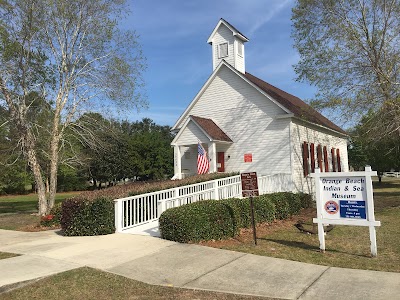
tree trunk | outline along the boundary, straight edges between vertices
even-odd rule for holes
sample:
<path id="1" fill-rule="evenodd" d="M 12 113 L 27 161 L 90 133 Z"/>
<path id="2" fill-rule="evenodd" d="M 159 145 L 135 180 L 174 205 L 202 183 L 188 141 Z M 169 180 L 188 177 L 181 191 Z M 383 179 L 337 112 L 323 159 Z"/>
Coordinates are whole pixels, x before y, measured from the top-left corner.
<path id="1" fill-rule="evenodd" d="M 47 213 L 54 207 L 57 188 L 57 177 L 58 169 L 59 151 L 58 153 L 59 147 L 60 136 L 59 127 L 59 118 L 57 114 L 57 109 L 53 122 L 53 129 L 51 138 L 50 149 L 50 189 L 48 202 Z"/>
<path id="2" fill-rule="evenodd" d="M 37 160 L 35 151 L 33 150 L 28 150 L 27 155 L 28 160 L 31 167 L 34 175 L 37 192 L 38 198 L 39 210 L 38 212 L 40 216 L 41 216 L 45 215 L 47 211 L 47 207 L 46 190 L 45 186 L 41 172 L 40 167 Z"/>
<path id="3" fill-rule="evenodd" d="M 49 179 L 50 178 L 46 177 L 45 188 L 46 186 L 46 193 L 49 193 L 50 191 L 49 183 Z"/>
<path id="4" fill-rule="evenodd" d="M 47 209 L 46 188 L 43 179 L 40 165 L 38 160 L 36 151 L 35 138 L 31 131 L 30 127 L 28 123 L 26 115 L 27 107 L 24 105 L 19 106 L 15 104 L 12 98 L 11 94 L 6 87 L 1 77 L 0 80 L 0 89 L 8 106 L 11 115 L 11 119 L 13 120 L 19 136 L 21 140 L 22 144 L 21 145 L 23 154 L 32 170 L 34 176 L 35 182 L 38 198 L 38 213 L 42 216 L 46 214 Z"/>
<path id="5" fill-rule="evenodd" d="M 43 179 L 40 166 L 36 155 L 34 138 L 29 131 L 24 131 L 26 132 L 22 132 L 22 138 L 24 146 L 24 150 L 23 152 L 32 170 L 34 176 L 36 188 L 37 189 L 39 214 L 42 216 L 46 214 L 47 210 L 46 188 Z"/>

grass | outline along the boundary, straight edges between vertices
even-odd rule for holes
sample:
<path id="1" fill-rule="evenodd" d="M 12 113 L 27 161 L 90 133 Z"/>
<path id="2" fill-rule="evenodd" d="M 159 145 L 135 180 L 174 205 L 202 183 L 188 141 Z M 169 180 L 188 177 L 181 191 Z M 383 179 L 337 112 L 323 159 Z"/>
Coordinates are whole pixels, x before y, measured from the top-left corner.
<path id="1" fill-rule="evenodd" d="M 280 258 L 309 263 L 330 266 L 383 271 L 400 272 L 400 179 L 389 179 L 381 184 L 374 182 L 375 217 L 381 222 L 381 227 L 377 227 L 377 235 L 378 257 L 371 258 L 370 252 L 369 229 L 365 227 L 351 226 L 337 226 L 326 235 L 326 253 L 319 252 L 319 241 L 317 235 L 311 235 L 302 233 L 293 225 L 300 220 L 308 222 L 311 228 L 312 218 L 316 216 L 315 210 L 305 210 L 299 216 L 295 216 L 288 220 L 271 224 L 262 224 L 257 228 L 258 246 L 253 245 L 252 230 L 243 230 L 239 236 L 230 240 L 205 242 L 201 244 L 213 247 Z"/>
<path id="2" fill-rule="evenodd" d="M 40 219 L 40 217 L 36 215 L 33 215 L 25 213 L 20 213 L 16 214 L 0 214 L 0 229 L 11 230 L 27 231 L 28 228 L 34 228 L 34 227 L 39 225 Z M 28 230 L 31 231 L 33 230 Z"/>
<path id="3" fill-rule="evenodd" d="M 35 215 L 38 211 L 37 207 L 38 201 L 37 194 L 30 194 L 26 195 L 0 196 L 0 229 L 12 230 L 31 231 L 37 231 L 40 220 L 39 216 Z M 55 202 L 58 203 L 64 200 L 80 193 L 81 192 L 67 192 L 56 194 Z"/>
<path id="4" fill-rule="evenodd" d="M 26 195 L 22 195 L 2 196 L 0 198 L 0 214 L 9 213 L 34 213 L 38 211 L 37 205 L 38 203 L 38 199 L 37 194 L 30 194 Z M 65 193 L 57 193 L 55 200 L 56 203 L 63 201 L 64 199 L 72 197 L 80 193 L 81 192 L 67 192 Z"/>
<path id="5" fill-rule="evenodd" d="M 196 299 L 204 299 L 208 300 L 213 299 L 231 300 L 260 299 L 268 299 L 266 298 L 231 294 L 167 287 L 150 285 L 113 274 L 85 267 L 55 275 L 41 280 L 25 287 L 1 294 L 1 299 L 5 300 L 34 299 L 50 299 L 54 300 L 61 299 L 100 299 L 104 300 L 111 299 Z"/>

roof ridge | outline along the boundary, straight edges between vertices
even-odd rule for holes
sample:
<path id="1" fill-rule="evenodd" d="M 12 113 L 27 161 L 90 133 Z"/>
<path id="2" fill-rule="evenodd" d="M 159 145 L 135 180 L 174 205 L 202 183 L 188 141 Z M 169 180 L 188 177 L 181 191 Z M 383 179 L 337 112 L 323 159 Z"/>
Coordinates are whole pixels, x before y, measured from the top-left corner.
<path id="1" fill-rule="evenodd" d="M 219 19 L 226 23 L 230 26 L 241 35 L 248 40 L 249 40 L 247 37 L 234 26 L 229 22 L 223 18 L 222 17 Z"/>
<path id="2" fill-rule="evenodd" d="M 196 122 L 198 126 L 199 126 L 213 139 L 219 141 L 232 142 L 231 138 L 211 119 L 210 118 L 206 118 L 193 115 L 189 115 L 189 119 L 190 118 Z"/>

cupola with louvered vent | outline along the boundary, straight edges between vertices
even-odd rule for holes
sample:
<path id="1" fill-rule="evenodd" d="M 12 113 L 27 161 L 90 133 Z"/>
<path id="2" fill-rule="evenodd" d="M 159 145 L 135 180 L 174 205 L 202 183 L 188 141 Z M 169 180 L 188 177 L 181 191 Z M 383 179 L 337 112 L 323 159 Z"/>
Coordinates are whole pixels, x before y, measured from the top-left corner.
<path id="1" fill-rule="evenodd" d="M 222 60 L 224 60 L 231 65 L 240 72 L 245 73 L 245 54 L 244 43 L 250 40 L 245 36 L 233 26 L 225 20 L 221 18 L 211 34 L 207 41 L 212 47 L 213 71 L 217 67 Z"/>

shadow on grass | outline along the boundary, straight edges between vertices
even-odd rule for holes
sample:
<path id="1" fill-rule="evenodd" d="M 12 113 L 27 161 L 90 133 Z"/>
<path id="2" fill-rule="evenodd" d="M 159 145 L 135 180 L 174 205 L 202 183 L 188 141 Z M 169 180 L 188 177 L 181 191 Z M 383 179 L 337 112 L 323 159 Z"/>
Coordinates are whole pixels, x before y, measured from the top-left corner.
<path id="1" fill-rule="evenodd" d="M 310 245 L 303 242 L 273 239 L 263 238 L 258 238 L 256 239 L 273 242 L 289 247 L 296 248 L 300 248 L 306 250 L 311 250 L 315 252 L 320 252 L 320 248 L 317 246 Z M 366 255 L 356 254 L 344 251 L 342 251 L 335 249 L 326 249 L 327 252 L 344 254 L 357 257 L 363 257 L 363 258 L 368 257 L 370 256 Z"/>
<path id="2" fill-rule="evenodd" d="M 400 192 L 394 192 L 378 191 L 374 191 L 374 196 L 378 196 L 391 197 L 391 196 L 396 197 L 400 197 Z"/>
<path id="3" fill-rule="evenodd" d="M 375 189 L 392 188 L 400 188 L 400 179 L 399 181 L 395 181 L 383 182 L 379 183 L 377 182 L 373 182 L 373 188 Z"/>
<path id="4" fill-rule="evenodd" d="M 273 242 L 286 246 L 296 248 L 301 248 L 307 250 L 314 250 L 319 251 L 319 248 L 315 246 L 307 244 L 303 242 L 293 241 L 282 240 L 266 238 L 258 238 L 256 239 L 261 240 Z"/>
<path id="5" fill-rule="evenodd" d="M 37 212 L 37 206 L 38 202 L 37 200 L 27 201 L 19 201 L 11 200 L 9 201 L 4 201 L 0 202 L 0 213 L 26 213 Z"/>

